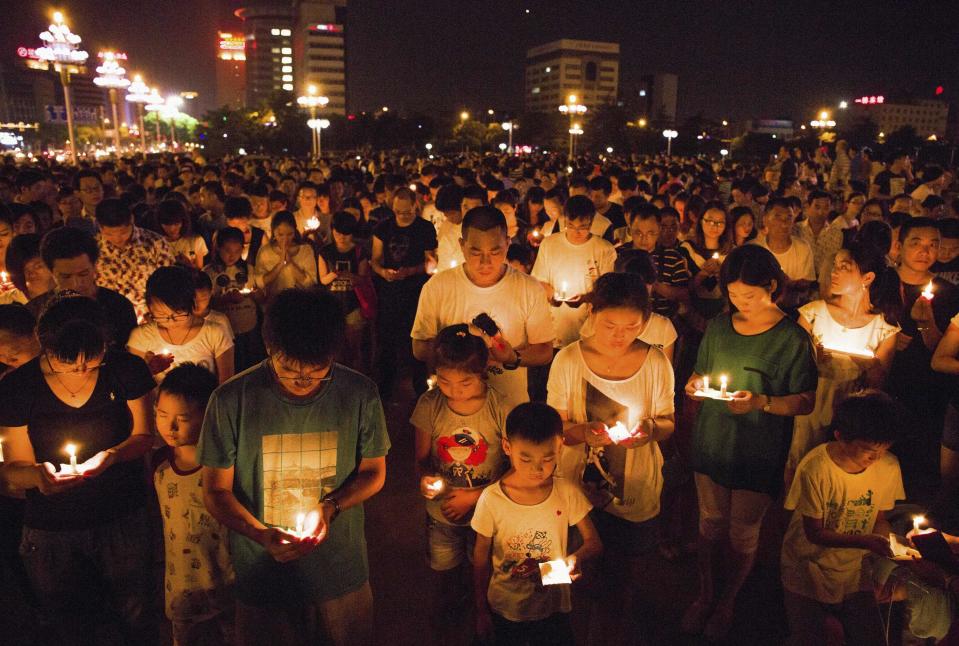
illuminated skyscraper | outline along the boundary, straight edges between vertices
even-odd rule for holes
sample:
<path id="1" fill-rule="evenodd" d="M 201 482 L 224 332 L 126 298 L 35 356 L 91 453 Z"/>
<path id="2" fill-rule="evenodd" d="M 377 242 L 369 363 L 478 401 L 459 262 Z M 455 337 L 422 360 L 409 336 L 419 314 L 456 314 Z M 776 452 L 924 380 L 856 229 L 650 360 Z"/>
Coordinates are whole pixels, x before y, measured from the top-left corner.
<path id="1" fill-rule="evenodd" d="M 235 15 L 244 21 L 243 30 L 245 40 L 246 92 L 246 102 L 249 107 L 256 107 L 268 99 L 273 93 L 282 91 L 293 92 L 294 85 L 292 49 L 292 28 L 294 20 L 294 8 L 292 3 L 273 0 L 249 0 L 244 7 L 236 10 Z"/>
<path id="2" fill-rule="evenodd" d="M 227 106 L 231 108 L 239 108 L 245 105 L 246 77 L 246 65 L 245 42 L 243 35 L 219 31 L 216 67 L 216 103 L 218 107 Z"/>

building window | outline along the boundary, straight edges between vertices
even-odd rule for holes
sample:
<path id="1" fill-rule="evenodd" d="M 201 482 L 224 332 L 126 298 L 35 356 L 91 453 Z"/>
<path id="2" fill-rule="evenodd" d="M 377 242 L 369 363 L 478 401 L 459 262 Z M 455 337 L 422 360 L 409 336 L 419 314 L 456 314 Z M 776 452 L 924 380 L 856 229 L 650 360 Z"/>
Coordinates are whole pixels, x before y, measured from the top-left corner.
<path id="1" fill-rule="evenodd" d="M 538 94 L 541 92 L 541 88 L 537 86 L 537 87 L 532 88 L 531 93 L 534 94 Z"/>
<path id="2" fill-rule="evenodd" d="M 585 76 L 587 82 L 595 82 L 597 77 L 597 66 L 595 62 L 587 62 L 585 68 Z"/>
<path id="3" fill-rule="evenodd" d="M 292 48 L 288 47 L 283 47 L 281 53 L 284 55 L 291 55 L 292 53 Z"/>
<path id="4" fill-rule="evenodd" d="M 283 90 L 290 91 L 294 90 L 293 89 L 293 85 L 290 83 L 286 83 L 288 84 L 283 84 Z"/>
<path id="5" fill-rule="evenodd" d="M 274 36 L 278 36 L 281 35 L 281 30 L 278 28 L 273 28 L 270 30 L 270 34 Z"/>
<path id="6" fill-rule="evenodd" d="M 289 29 L 283 29 L 281 30 L 280 31 L 280 35 L 283 36 L 291 36 L 291 30 Z"/>
<path id="7" fill-rule="evenodd" d="M 281 72 L 286 73 L 292 73 L 293 69 L 291 65 L 287 65 L 282 67 Z"/>
<path id="8" fill-rule="evenodd" d="M 281 58 L 281 63 L 284 64 L 292 64 L 292 58 L 293 57 L 285 56 Z"/>

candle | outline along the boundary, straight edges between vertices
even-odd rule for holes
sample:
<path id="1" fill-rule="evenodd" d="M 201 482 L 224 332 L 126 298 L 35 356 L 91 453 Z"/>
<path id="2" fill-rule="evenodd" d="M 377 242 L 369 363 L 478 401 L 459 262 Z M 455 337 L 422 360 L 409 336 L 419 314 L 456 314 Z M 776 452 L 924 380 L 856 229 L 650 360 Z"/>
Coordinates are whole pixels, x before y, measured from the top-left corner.
<path id="1" fill-rule="evenodd" d="M 166 348 L 163 348 L 160 354 L 163 355 L 168 355 L 168 356 L 172 354 L 170 350 L 171 349 L 164 347 Z"/>
<path id="2" fill-rule="evenodd" d="M 720 259 L 720 255 L 718 252 L 714 252 L 711 257 L 714 260 L 718 260 Z"/>
<path id="3" fill-rule="evenodd" d="M 252 293 L 252 288 L 246 287 L 245 287 L 239 290 L 240 295 L 241 294 L 245 294 L 244 295 Z"/>
<path id="4" fill-rule="evenodd" d="M 625 425 L 621 421 L 617 421 L 612 427 L 607 426 L 607 434 L 614 444 L 618 444 L 633 437 L 633 435 Z"/>
<path id="5" fill-rule="evenodd" d="M 570 572 L 571 568 L 565 559 L 557 559 L 538 564 L 541 572 L 542 585 L 571 584 Z"/>
<path id="6" fill-rule="evenodd" d="M 457 262 L 455 259 L 450 261 L 450 268 L 454 268 L 457 267 Z"/>
<path id="7" fill-rule="evenodd" d="M 3 286 L 7 286 L 9 284 L 9 280 L 8 273 L 5 271 L 0 271 L 0 282 Z"/>
<path id="8" fill-rule="evenodd" d="M 305 513 L 299 512 L 296 516 L 295 527 L 295 531 L 298 535 L 302 535 L 304 533 Z"/>
<path id="9" fill-rule="evenodd" d="M 68 472 L 75 475 L 79 473 L 76 454 L 76 445 L 70 443 L 65 446 L 65 450 L 68 455 L 70 459 L 69 463 Z"/>
<path id="10" fill-rule="evenodd" d="M 429 390 L 433 389 L 436 385 L 436 380 L 435 376 L 432 376 L 428 377 L 426 382 Z"/>
<path id="11" fill-rule="evenodd" d="M 568 281 L 562 281 L 561 285 L 561 289 L 558 296 L 557 300 L 562 300 L 560 301 L 566 300 L 567 296 L 566 296 L 568 288 Z"/>
<path id="12" fill-rule="evenodd" d="M 445 483 L 443 479 L 437 476 L 435 481 L 427 485 L 427 489 L 436 494 L 441 493 L 445 487 Z"/>
<path id="13" fill-rule="evenodd" d="M 539 229 L 534 229 L 532 233 L 532 237 L 535 239 L 539 239 L 541 237 L 541 233 Z"/>
<path id="14" fill-rule="evenodd" d="M 4 439 L 0 438 L 0 463 L 4 463 L 3 444 L 3 440 Z"/>
<path id="15" fill-rule="evenodd" d="M 415 192 L 416 192 L 417 189 L 416 184 L 410 184 L 409 186 L 409 190 Z"/>
<path id="16" fill-rule="evenodd" d="M 914 515 L 912 521 L 913 519 L 913 528 L 915 532 L 919 532 L 921 529 L 920 525 L 926 524 L 926 519 L 924 515 Z"/>
<path id="17" fill-rule="evenodd" d="M 720 398 L 727 398 L 727 379 L 726 375 L 720 375 Z"/>
<path id="18" fill-rule="evenodd" d="M 703 391 L 708 393 L 709 389 L 709 384 L 710 380 L 708 375 L 707 375 L 703 377 Z"/>
<path id="19" fill-rule="evenodd" d="M 922 296 L 927 300 L 931 301 L 934 297 L 933 288 L 933 284 L 931 280 L 922 292 Z"/>
<path id="20" fill-rule="evenodd" d="M 319 228 L 320 222 L 318 218 L 314 216 L 308 219 L 306 223 L 306 230 L 315 230 Z"/>

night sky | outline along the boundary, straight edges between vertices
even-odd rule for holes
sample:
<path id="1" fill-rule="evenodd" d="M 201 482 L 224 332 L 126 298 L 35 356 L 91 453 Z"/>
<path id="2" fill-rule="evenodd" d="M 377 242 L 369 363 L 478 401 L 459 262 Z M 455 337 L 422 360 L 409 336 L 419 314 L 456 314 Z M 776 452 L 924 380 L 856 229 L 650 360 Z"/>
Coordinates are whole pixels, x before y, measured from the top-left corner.
<path id="1" fill-rule="evenodd" d="M 563 37 L 618 41 L 621 45 L 621 83 L 657 71 L 678 73 L 680 118 L 701 112 L 713 118 L 788 117 L 810 118 L 817 108 L 865 94 L 894 94 L 901 90 L 931 97 L 936 84 L 946 86 L 946 99 L 959 98 L 959 1 L 915 4 L 896 2 L 647 2 L 534 0 L 524 3 L 517 1 L 417 0 L 411 1 L 351 0 L 348 42 L 348 90 L 351 110 L 360 111 L 387 105 L 394 109 L 428 111 L 471 109 L 521 110 L 526 47 Z M 165 90 L 195 90 L 201 94 L 193 113 L 213 104 L 216 29 L 240 29 L 232 13 L 236 0 L 71 0 L 58 5 L 91 52 L 111 45 L 130 54 L 129 69 L 142 70 L 150 81 Z M 37 46 L 39 32 L 49 23 L 45 1 L 0 0 L 0 59 L 9 60 L 18 45 Z"/>

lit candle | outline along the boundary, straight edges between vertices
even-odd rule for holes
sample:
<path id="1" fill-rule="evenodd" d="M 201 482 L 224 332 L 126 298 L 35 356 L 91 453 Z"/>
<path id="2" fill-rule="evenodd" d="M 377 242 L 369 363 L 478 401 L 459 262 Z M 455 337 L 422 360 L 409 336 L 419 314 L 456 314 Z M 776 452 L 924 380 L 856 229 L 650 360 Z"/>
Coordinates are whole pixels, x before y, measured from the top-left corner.
<path id="1" fill-rule="evenodd" d="M 607 434 L 614 444 L 618 444 L 626 440 L 630 439 L 632 435 L 627 428 L 621 421 L 617 421 L 612 427 L 607 427 Z"/>
<path id="2" fill-rule="evenodd" d="M 714 260 L 718 260 L 720 259 L 720 255 L 719 252 L 714 252 L 711 257 Z"/>
<path id="3" fill-rule="evenodd" d="M 70 459 L 69 466 L 69 472 L 73 474 L 78 474 L 79 472 L 77 461 L 76 452 L 76 445 L 70 443 L 65 446 L 65 450 L 68 454 Z"/>
<path id="4" fill-rule="evenodd" d="M 432 493 L 438 494 L 442 492 L 445 487 L 445 482 L 441 477 L 437 477 L 435 481 L 427 485 L 427 487 Z"/>
<path id="5" fill-rule="evenodd" d="M 4 463 L 3 446 L 3 440 L 4 439 L 0 438 L 0 463 Z"/>
<path id="6" fill-rule="evenodd" d="M 913 528 L 915 532 L 919 532 L 921 529 L 920 525 L 926 524 L 926 519 L 924 515 L 913 515 Z"/>
<path id="7" fill-rule="evenodd" d="M 922 292 L 922 296 L 927 300 L 931 301 L 934 298 L 933 285 L 932 281 L 930 281 Z"/>
<path id="8" fill-rule="evenodd" d="M 568 288 L 568 281 L 562 281 L 561 285 L 561 289 L 559 293 L 558 300 L 566 300 L 566 296 Z"/>
<path id="9" fill-rule="evenodd" d="M 431 376 L 427 378 L 427 382 L 426 382 L 429 390 L 433 389 L 436 385 L 436 378 L 433 376 Z"/>
<path id="10" fill-rule="evenodd" d="M 410 184 L 409 186 L 409 190 L 415 192 L 416 192 L 417 189 L 415 184 Z"/>
<path id="11" fill-rule="evenodd" d="M 535 239 L 539 239 L 541 237 L 541 233 L 539 229 L 534 229 L 532 233 L 532 237 Z"/>
<path id="12" fill-rule="evenodd" d="M 707 375 L 703 377 L 703 391 L 708 393 L 709 389 L 709 384 L 710 380 L 708 375 Z"/>
<path id="13" fill-rule="evenodd" d="M 318 218 L 314 216 L 308 219 L 306 223 L 306 230 L 315 230 L 319 228 L 320 222 Z"/>
<path id="14" fill-rule="evenodd" d="M 302 536 L 304 532 L 305 517 L 305 513 L 300 512 L 296 515 L 295 528 L 295 533 Z"/>
<path id="15" fill-rule="evenodd" d="M 720 397 L 724 399 L 727 395 L 727 379 L 726 375 L 720 375 Z"/>
<path id="16" fill-rule="evenodd" d="M 161 354 L 164 355 L 171 355 L 171 353 L 170 349 L 165 347 L 165 348 L 162 349 Z"/>
<path id="17" fill-rule="evenodd" d="M 456 268 L 458 263 L 457 262 L 455 259 L 450 261 L 450 268 Z"/>
<path id="18" fill-rule="evenodd" d="M 7 272 L 5 271 L 0 271 L 0 284 L 5 287 L 9 285 L 9 277 Z"/>
<path id="19" fill-rule="evenodd" d="M 245 294 L 244 295 L 252 293 L 252 288 L 246 287 L 245 287 L 239 290 L 240 295 L 241 294 Z"/>
<path id="20" fill-rule="evenodd" d="M 568 562 L 564 559 L 557 559 L 539 564 L 542 582 L 543 585 L 569 584 L 572 583 L 570 575 L 571 568 Z"/>

